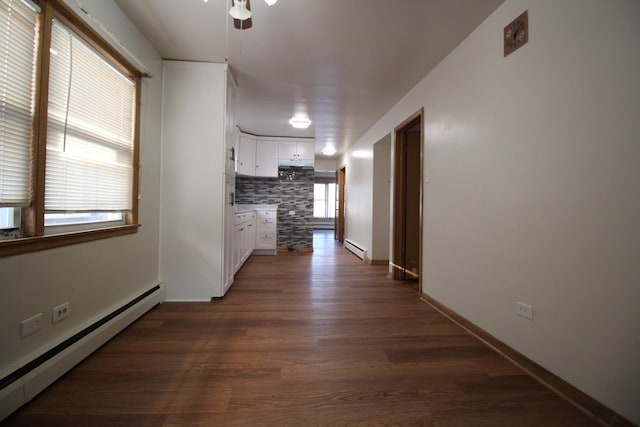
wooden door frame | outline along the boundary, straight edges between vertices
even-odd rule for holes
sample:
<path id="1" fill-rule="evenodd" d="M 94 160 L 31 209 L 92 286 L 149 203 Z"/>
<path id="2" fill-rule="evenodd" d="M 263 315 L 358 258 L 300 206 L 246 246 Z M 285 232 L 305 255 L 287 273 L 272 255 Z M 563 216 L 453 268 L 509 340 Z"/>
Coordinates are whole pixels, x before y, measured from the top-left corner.
<path id="1" fill-rule="evenodd" d="M 394 145 L 393 152 L 394 156 L 393 167 L 393 208 L 392 233 L 393 233 L 390 265 L 392 278 L 395 280 L 403 280 L 406 273 L 393 262 L 397 260 L 396 255 L 401 247 L 404 243 L 403 236 L 398 236 L 397 230 L 405 228 L 403 212 L 405 201 L 403 172 L 404 174 L 403 159 L 403 145 L 405 137 L 405 131 L 419 123 L 420 125 L 420 169 L 419 173 L 420 179 L 419 183 L 420 187 L 419 192 L 420 196 L 419 207 L 419 276 L 418 281 L 419 285 L 419 294 L 422 295 L 423 262 L 422 263 L 423 245 L 423 222 L 422 209 L 424 197 L 424 187 L 423 183 L 424 175 L 424 108 L 422 108 L 405 120 L 400 124 L 394 128 Z"/>

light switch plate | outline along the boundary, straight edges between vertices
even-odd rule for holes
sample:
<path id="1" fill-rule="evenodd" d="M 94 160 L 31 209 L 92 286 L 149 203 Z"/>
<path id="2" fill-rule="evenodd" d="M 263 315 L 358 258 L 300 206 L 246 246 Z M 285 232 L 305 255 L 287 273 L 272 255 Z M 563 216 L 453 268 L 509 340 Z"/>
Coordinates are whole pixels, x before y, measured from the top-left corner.
<path id="1" fill-rule="evenodd" d="M 26 319 L 21 322 L 21 337 L 23 338 L 32 334 L 42 329 L 42 313 L 38 313 L 30 318 Z"/>
<path id="2" fill-rule="evenodd" d="M 518 301 L 516 304 L 516 313 L 520 316 L 521 316 L 530 320 L 533 320 L 533 306 L 528 304 L 523 303 Z"/>

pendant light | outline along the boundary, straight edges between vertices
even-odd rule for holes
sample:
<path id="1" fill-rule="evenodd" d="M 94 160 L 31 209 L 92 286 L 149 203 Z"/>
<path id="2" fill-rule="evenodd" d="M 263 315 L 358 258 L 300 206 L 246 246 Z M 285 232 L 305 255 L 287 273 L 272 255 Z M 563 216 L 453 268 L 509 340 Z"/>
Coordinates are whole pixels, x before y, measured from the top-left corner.
<path id="1" fill-rule="evenodd" d="M 249 19 L 252 15 L 251 11 L 247 7 L 247 0 L 234 0 L 233 5 L 228 14 L 235 19 L 242 21 Z"/>

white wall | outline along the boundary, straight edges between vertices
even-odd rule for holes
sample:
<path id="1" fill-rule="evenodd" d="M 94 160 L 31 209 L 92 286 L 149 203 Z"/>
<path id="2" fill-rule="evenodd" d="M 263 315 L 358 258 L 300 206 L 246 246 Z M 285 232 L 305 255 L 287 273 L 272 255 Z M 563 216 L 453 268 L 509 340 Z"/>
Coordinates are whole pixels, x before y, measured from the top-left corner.
<path id="1" fill-rule="evenodd" d="M 349 177 L 359 188 L 348 192 L 347 235 L 365 241 L 367 231 L 353 224 L 370 224 L 370 159 L 356 158 L 353 154 L 370 150 L 374 143 L 421 107 L 425 108 L 425 167 L 432 180 L 425 184 L 424 218 L 423 291 L 520 352 L 635 423 L 640 423 L 640 368 L 640 310 L 636 309 L 640 296 L 640 190 L 640 49 L 636 46 L 640 36 L 640 2 L 633 0 L 508 0 L 356 143 L 344 157 Z M 503 27 L 525 10 L 529 11 L 530 43 L 503 59 L 501 40 Z M 516 300 L 534 305 L 533 322 L 515 315 Z"/>
<path id="2" fill-rule="evenodd" d="M 98 0 L 82 0 L 83 6 L 130 49 L 154 73 L 154 78 L 143 80 L 141 121 L 140 221 L 142 225 L 137 234 L 10 257 L 0 258 L 1 285 L 0 294 L 0 377 L 3 377 L 34 357 L 47 350 L 157 284 L 159 226 L 160 130 L 161 63 L 157 54 L 112 1 Z M 20 339 L 20 321 L 38 313 L 43 313 L 43 329 L 31 336 Z M 53 327 L 51 323 L 51 308 L 69 300 L 71 304 L 71 316 Z M 77 10 L 75 3 L 69 0 L 69 4 Z"/>
<path id="3" fill-rule="evenodd" d="M 391 182 L 391 134 L 388 134 L 379 141 L 374 144 L 373 173 L 373 184 L 372 193 L 373 197 L 372 214 L 372 245 L 369 256 L 374 260 L 390 260 L 390 246 Z"/>
<path id="4" fill-rule="evenodd" d="M 315 161 L 314 169 L 318 171 L 333 171 L 337 170 L 337 160 L 335 159 L 320 159 L 316 158 Z"/>
<path id="5" fill-rule="evenodd" d="M 372 187 L 373 179 L 373 143 L 368 143 L 364 140 L 360 140 L 353 145 L 349 151 L 342 156 L 340 167 L 346 166 L 345 189 L 345 238 L 350 240 L 365 250 L 370 251 L 372 247 L 372 221 L 373 191 Z"/>

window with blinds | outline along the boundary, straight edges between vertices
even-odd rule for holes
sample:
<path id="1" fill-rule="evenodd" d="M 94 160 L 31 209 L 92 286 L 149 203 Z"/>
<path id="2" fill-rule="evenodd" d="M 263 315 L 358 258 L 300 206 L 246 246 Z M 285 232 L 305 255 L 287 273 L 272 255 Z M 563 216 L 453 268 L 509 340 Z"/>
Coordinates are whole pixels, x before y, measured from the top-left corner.
<path id="1" fill-rule="evenodd" d="M 102 212 L 127 210 L 131 208 L 131 190 L 135 116 L 135 82 L 117 70 L 107 61 L 60 22 L 54 21 L 52 30 L 49 87 L 46 162 L 45 212 L 82 212 L 91 211 Z"/>
<path id="2" fill-rule="evenodd" d="M 27 206 L 30 202 L 31 176 L 31 158 L 33 138 L 33 129 L 35 110 L 35 85 L 38 32 L 37 18 L 38 10 L 21 0 L 0 0 L 0 154 L 0 208 L 4 208 L 2 214 L 8 218 L 13 216 L 13 208 Z"/>
<path id="3" fill-rule="evenodd" d="M 138 122 L 137 97 L 139 92 L 140 74 L 125 58 L 99 36 L 62 1 L 39 0 L 37 5 L 31 0 L 0 0 L 0 256 L 9 255 L 120 235 L 136 233 L 137 227 L 137 130 Z M 14 242 L 7 241 L 17 238 L 29 238 Z"/>
<path id="4" fill-rule="evenodd" d="M 329 182 L 317 183 L 314 183 L 314 218 L 335 218 L 335 203 L 336 199 L 335 192 L 336 187 L 335 182 Z"/>

